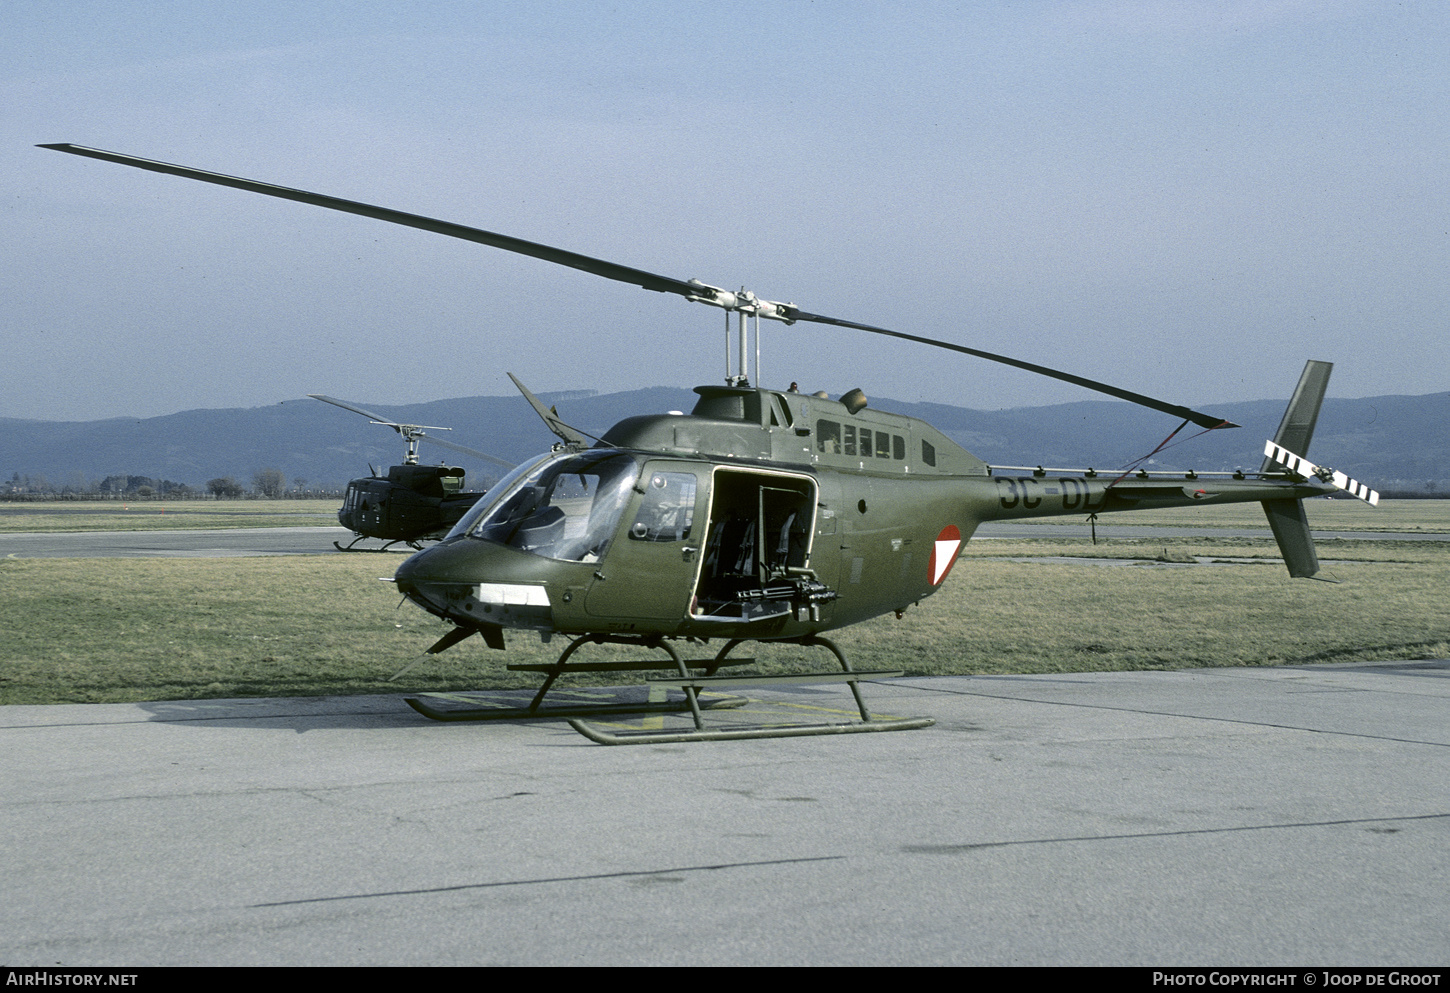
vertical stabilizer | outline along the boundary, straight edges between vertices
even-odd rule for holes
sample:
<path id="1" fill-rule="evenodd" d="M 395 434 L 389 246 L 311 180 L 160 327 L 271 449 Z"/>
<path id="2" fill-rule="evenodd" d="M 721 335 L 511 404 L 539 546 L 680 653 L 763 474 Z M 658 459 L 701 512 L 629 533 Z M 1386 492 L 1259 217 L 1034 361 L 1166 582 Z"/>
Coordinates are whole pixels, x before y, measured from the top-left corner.
<path id="1" fill-rule="evenodd" d="M 1309 447 L 1332 369 L 1332 363 L 1310 360 L 1306 365 L 1274 438 L 1273 443 L 1303 456 Z M 1261 502 L 1291 578 L 1312 578 L 1319 570 L 1318 559 L 1302 501 L 1295 498 Z M 1260 471 L 1267 472 L 1276 467 L 1276 463 L 1266 455 Z"/>
<path id="2" fill-rule="evenodd" d="M 1319 570 L 1317 555 L 1302 501 L 1295 499 L 1265 501 L 1261 503 L 1286 565 L 1292 578 L 1312 578 Z"/>
<path id="3" fill-rule="evenodd" d="M 1274 443 L 1302 457 L 1307 455 L 1321 405 L 1325 395 L 1333 363 L 1311 360 L 1306 365 L 1279 427 L 1273 439 Z M 1261 467 L 1261 472 L 1270 471 L 1276 463 L 1266 457 Z"/>

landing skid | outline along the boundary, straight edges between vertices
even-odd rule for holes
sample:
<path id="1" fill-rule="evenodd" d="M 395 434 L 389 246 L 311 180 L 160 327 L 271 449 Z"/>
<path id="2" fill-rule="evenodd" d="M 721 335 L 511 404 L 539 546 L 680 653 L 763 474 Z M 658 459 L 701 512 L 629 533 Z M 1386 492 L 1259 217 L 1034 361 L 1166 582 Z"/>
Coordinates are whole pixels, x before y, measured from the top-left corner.
<path id="1" fill-rule="evenodd" d="M 843 669 L 839 672 L 781 675 L 714 675 L 714 669 L 731 664 L 726 657 L 742 640 L 731 640 L 720 651 L 704 676 L 693 677 L 686 674 L 684 663 L 679 662 L 680 675 L 648 677 L 648 685 L 682 689 L 689 704 L 694 724 L 694 730 L 657 729 L 610 731 L 571 717 L 569 722 L 576 731 L 599 744 L 611 745 L 808 736 L 917 729 L 934 725 L 933 718 L 872 718 L 858 687 L 859 680 L 898 677 L 904 674 L 901 670 L 853 671 L 844 653 L 826 638 L 808 637 L 797 642 L 804 647 L 825 647 L 834 654 Z M 762 686 L 817 683 L 845 682 L 850 686 L 861 717 L 860 721 L 801 724 L 738 725 L 708 728 L 703 724 L 699 694 L 702 689 L 733 687 L 748 685 Z M 679 656 L 667 648 L 677 660 Z"/>
<path id="2" fill-rule="evenodd" d="M 403 544 L 413 551 L 421 550 L 423 546 L 418 541 L 406 541 L 401 539 L 389 540 L 380 548 L 354 548 L 357 543 L 371 537 L 366 535 L 357 535 L 348 546 L 342 546 L 337 540 L 332 543 L 341 552 L 358 552 L 373 553 L 388 552 L 395 544 Z"/>
<path id="3" fill-rule="evenodd" d="M 684 660 L 671 642 L 661 638 L 592 634 L 575 638 L 553 664 L 510 664 L 509 670 L 544 673 L 545 681 L 526 706 L 509 705 L 496 697 L 520 694 L 494 694 L 495 700 L 487 703 L 477 695 L 439 693 L 404 699 L 413 709 L 429 719 L 447 722 L 566 718 L 574 729 L 595 743 L 608 745 L 808 736 L 917 729 L 934 725 L 933 718 L 873 718 L 862 697 L 858 683 L 862 680 L 900 677 L 902 670 L 854 671 L 841 649 L 826 638 L 808 637 L 795 642 L 805 647 L 825 647 L 837 658 L 842 671 L 778 675 L 716 675 L 719 669 L 753 663 L 755 659 L 728 657 L 745 639 L 732 639 L 711 659 Z M 745 698 L 708 692 L 744 686 L 817 684 L 842 681 L 850 685 L 861 719 L 857 721 L 729 725 L 707 728 L 703 722 L 702 711 L 739 709 L 751 702 Z M 630 688 L 636 693 L 647 692 L 646 700 L 617 701 L 620 691 L 603 691 L 617 699 L 612 703 L 573 702 L 544 707 L 542 702 L 560 676 L 570 673 L 635 672 L 674 668 L 674 675 L 648 677 L 645 686 Z M 607 730 L 579 718 L 690 712 L 695 729 L 641 729 Z M 665 652 L 669 659 L 592 662 L 570 662 L 575 652 L 586 644 L 623 644 Z M 670 690 L 682 691 L 683 699 L 668 699 Z M 703 675 L 691 675 L 689 669 L 703 670 Z M 569 695 L 576 697 L 590 693 L 577 691 Z"/>
<path id="4" fill-rule="evenodd" d="M 429 694 L 418 698 L 406 698 L 406 702 L 417 712 L 432 720 L 444 722 L 461 722 L 528 719 L 547 719 L 566 717 L 681 713 L 689 710 L 689 704 L 684 698 L 607 704 L 574 703 L 539 708 L 499 706 L 476 707 L 462 706 L 438 706 L 444 702 L 476 703 L 479 699 L 460 694 Z M 699 699 L 701 710 L 737 708 L 744 706 L 750 701 L 740 696 L 713 696 L 709 699 Z"/>
<path id="5" fill-rule="evenodd" d="M 834 734 L 918 729 L 934 725 L 934 718 L 911 718 L 854 723 L 832 723 L 762 726 L 743 726 L 731 728 L 702 728 L 690 731 L 627 730 L 618 732 L 609 732 L 572 717 L 569 722 L 574 729 L 591 740 L 603 745 L 646 744 L 810 736 Z"/>
<path id="6" fill-rule="evenodd" d="M 441 721 L 471 721 L 639 714 L 677 713 L 689 710 L 739 708 L 749 703 L 744 697 L 712 695 L 709 699 L 699 699 L 694 690 L 682 688 L 684 696 L 670 701 L 665 685 L 649 685 L 647 699 L 610 703 L 575 703 L 543 707 L 543 701 L 561 675 L 572 673 L 635 672 L 676 669 L 680 675 L 688 677 L 690 668 L 702 669 L 708 678 L 723 666 L 751 664 L 753 659 L 733 659 L 683 660 L 673 646 L 662 639 L 593 634 L 575 638 L 553 664 L 509 664 L 508 670 L 543 673 L 546 678 L 527 706 L 446 706 L 450 703 L 481 702 L 476 699 L 443 693 L 404 699 L 414 710 L 431 719 Z M 666 651 L 670 659 L 593 662 L 569 662 L 572 655 L 584 645 L 614 643 Z"/>

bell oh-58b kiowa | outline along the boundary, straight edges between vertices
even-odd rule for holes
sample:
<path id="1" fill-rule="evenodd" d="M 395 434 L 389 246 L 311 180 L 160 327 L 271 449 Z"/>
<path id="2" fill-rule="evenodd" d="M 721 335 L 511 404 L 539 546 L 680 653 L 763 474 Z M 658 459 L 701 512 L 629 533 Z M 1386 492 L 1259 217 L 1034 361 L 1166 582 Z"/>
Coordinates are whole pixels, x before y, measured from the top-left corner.
<path id="1" fill-rule="evenodd" d="M 1350 478 L 1304 460 L 1331 369 L 1329 362 L 1309 362 L 1258 472 L 1176 474 L 988 466 L 922 420 L 870 409 L 859 389 L 836 399 L 750 385 L 750 323 L 754 319 L 758 381 L 760 319 L 821 324 L 900 338 L 1017 367 L 1148 407 L 1205 430 L 1234 426 L 1222 418 L 1035 364 L 950 343 L 827 316 L 691 279 L 681 280 L 467 226 L 327 196 L 69 144 L 43 147 L 343 211 L 488 245 L 722 309 L 725 313 L 726 385 L 700 387 L 692 413 L 630 417 L 595 439 L 571 427 L 517 383 L 561 443 L 514 469 L 473 505 L 441 542 L 406 559 L 393 580 L 406 598 L 455 626 L 423 655 L 428 658 L 477 633 L 492 648 L 503 649 L 505 628 L 571 638 L 555 664 L 534 667 L 548 677 L 530 706 L 506 713 L 565 713 L 539 704 L 557 676 L 570 671 L 673 668 L 674 676 L 653 681 L 680 690 L 694 718 L 695 731 L 611 733 L 576 719 L 575 728 L 603 743 L 887 730 L 924 726 L 930 719 L 872 720 L 856 682 L 888 673 L 855 671 L 826 632 L 910 607 L 940 588 L 965 542 L 983 521 L 1180 507 L 1206 503 L 1261 502 L 1292 577 L 1313 577 L 1319 565 L 1301 501 L 1344 489 L 1373 504 L 1379 495 Z M 861 721 L 785 727 L 705 728 L 699 691 L 747 683 L 833 679 L 852 685 Z M 802 677 L 718 676 L 739 643 L 788 642 L 830 649 L 843 671 Z M 580 646 L 607 641 L 665 651 L 670 661 L 570 663 Z M 677 644 L 723 641 L 713 658 L 686 661 Z M 421 701 L 410 701 L 423 713 L 443 719 L 480 719 L 482 712 L 444 713 Z M 738 362 L 731 369 L 731 312 L 737 315 Z"/>

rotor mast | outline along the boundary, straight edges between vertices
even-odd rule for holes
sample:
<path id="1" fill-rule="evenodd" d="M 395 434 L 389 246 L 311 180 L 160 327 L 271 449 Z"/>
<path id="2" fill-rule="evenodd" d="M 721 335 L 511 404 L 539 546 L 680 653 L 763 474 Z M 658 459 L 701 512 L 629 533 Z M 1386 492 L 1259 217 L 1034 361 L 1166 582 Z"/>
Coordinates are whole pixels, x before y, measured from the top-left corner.
<path id="1" fill-rule="evenodd" d="M 727 385 L 749 387 L 751 378 L 749 373 L 748 356 L 749 330 L 746 311 L 738 309 L 738 350 L 739 354 L 738 373 L 732 376 L 731 361 L 731 323 L 729 311 L 725 315 L 725 381 Z M 761 384 L 759 315 L 755 315 L 754 379 L 757 385 Z"/>
<path id="2" fill-rule="evenodd" d="M 722 308 L 726 311 L 725 326 L 725 383 L 731 386 L 749 386 L 751 382 L 750 365 L 750 329 L 746 317 L 754 317 L 754 381 L 757 386 L 761 384 L 760 317 L 793 324 L 794 318 L 787 315 L 796 308 L 794 304 L 762 300 L 743 287 L 738 292 L 727 291 L 692 278 L 686 282 L 695 292 L 686 295 L 686 300 Z M 732 375 L 730 312 L 738 313 L 738 366 Z"/>

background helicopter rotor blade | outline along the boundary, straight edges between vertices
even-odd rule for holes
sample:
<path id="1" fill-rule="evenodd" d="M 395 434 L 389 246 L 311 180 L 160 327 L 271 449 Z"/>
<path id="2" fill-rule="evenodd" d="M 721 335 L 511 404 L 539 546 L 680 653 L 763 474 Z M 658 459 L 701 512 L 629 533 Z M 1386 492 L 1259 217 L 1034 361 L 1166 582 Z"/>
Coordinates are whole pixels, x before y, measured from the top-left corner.
<path id="1" fill-rule="evenodd" d="M 407 440 L 416 437 L 426 437 L 424 429 L 439 430 L 453 430 L 445 427 L 407 424 L 393 421 L 345 401 L 319 394 L 308 394 L 310 398 L 318 399 L 354 412 L 370 418 L 373 423 L 392 428 Z"/>
<path id="2" fill-rule="evenodd" d="M 437 438 L 422 431 L 417 431 L 416 437 L 431 444 L 439 446 L 459 453 L 481 459 L 510 470 L 515 469 L 516 465 L 500 458 L 451 442 Z"/>
<path id="3" fill-rule="evenodd" d="M 325 395 L 317 394 L 308 394 L 310 398 L 317 399 L 362 415 L 384 425 L 396 427 L 396 423 L 382 416 L 345 401 Z"/>
<path id="4" fill-rule="evenodd" d="M 584 433 L 561 420 L 554 409 L 546 409 L 541 401 L 515 376 L 510 371 L 506 373 L 528 402 L 545 423 L 549 430 L 561 438 L 565 443 L 586 446 L 591 435 L 586 437 Z"/>
<path id="5" fill-rule="evenodd" d="M 398 423 L 346 401 L 320 394 L 309 394 L 309 397 L 343 408 L 367 417 L 376 423 L 390 427 L 408 439 L 418 439 L 465 455 L 472 456 L 511 470 L 517 466 L 502 459 L 452 442 L 446 441 L 428 434 L 419 426 Z"/>
<path id="6" fill-rule="evenodd" d="M 1029 371 L 1177 416 L 1206 428 L 1237 427 L 1225 419 L 1051 368 L 952 343 L 803 311 L 791 304 L 761 300 L 743 291 L 738 294 L 694 280 L 684 281 L 509 236 L 446 221 L 354 201 L 68 143 L 39 144 L 45 148 L 309 204 L 420 229 L 521 254 L 658 292 L 674 293 L 692 301 L 750 313 L 791 324 L 800 321 L 850 328 L 935 346 Z M 328 402 L 366 413 L 345 403 L 319 396 Z"/>

